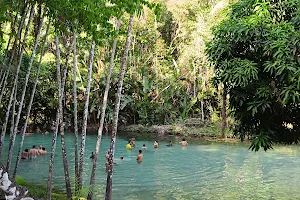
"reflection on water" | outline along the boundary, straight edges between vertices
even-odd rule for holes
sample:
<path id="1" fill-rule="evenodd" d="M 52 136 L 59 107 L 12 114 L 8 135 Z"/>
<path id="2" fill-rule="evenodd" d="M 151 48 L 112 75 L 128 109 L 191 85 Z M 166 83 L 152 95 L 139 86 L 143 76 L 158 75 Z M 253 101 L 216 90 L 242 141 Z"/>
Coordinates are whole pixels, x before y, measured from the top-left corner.
<path id="1" fill-rule="evenodd" d="M 115 156 L 116 162 L 113 180 L 113 198 L 129 200 L 135 199 L 139 200 L 166 199 L 174 200 L 191 199 L 220 199 L 227 200 L 238 199 L 242 200 L 249 199 L 263 199 L 268 200 L 275 199 L 290 200 L 300 199 L 300 166 L 300 158 L 298 146 L 291 146 L 275 147 L 275 150 L 264 152 L 252 152 L 248 150 L 248 146 L 232 144 L 211 143 L 206 145 L 192 140 L 187 148 L 183 148 L 175 142 L 173 147 L 166 147 L 168 138 L 159 141 L 160 149 L 153 149 L 153 138 L 148 136 L 146 140 L 139 135 L 135 135 L 137 148 L 131 151 L 126 150 L 127 138 L 123 137 L 117 139 Z M 30 182 L 46 185 L 50 155 L 40 156 L 35 160 L 22 160 L 19 169 L 19 174 Z M 104 137 L 101 144 L 101 153 L 96 175 L 96 199 L 102 199 L 105 191 L 106 176 L 105 167 L 105 152 L 109 146 L 109 137 Z M 55 158 L 53 183 L 55 188 L 64 188 L 64 178 L 60 140 L 58 140 Z M 88 135 L 86 143 L 86 149 L 84 169 L 84 182 L 88 185 L 92 164 L 89 157 L 95 146 L 96 136 Z M 26 138 L 24 148 L 29 148 L 33 145 L 44 145 L 49 152 L 51 148 L 51 135 L 35 135 Z M 74 183 L 74 158 L 73 135 L 66 135 L 66 140 L 71 179 Z M 144 143 L 149 149 L 143 152 L 145 158 L 141 164 L 136 163 L 135 158 Z M 5 154 L 7 154 L 8 138 L 6 138 Z M 121 156 L 125 156 L 123 161 L 117 160 Z"/>

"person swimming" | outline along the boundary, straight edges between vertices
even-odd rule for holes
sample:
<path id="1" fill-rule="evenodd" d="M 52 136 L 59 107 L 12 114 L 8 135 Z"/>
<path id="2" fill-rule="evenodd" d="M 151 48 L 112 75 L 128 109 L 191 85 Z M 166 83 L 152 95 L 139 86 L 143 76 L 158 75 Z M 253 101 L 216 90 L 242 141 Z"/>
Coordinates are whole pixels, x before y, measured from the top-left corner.
<path id="1" fill-rule="evenodd" d="M 90 158 L 90 159 L 94 159 L 95 155 L 94 151 L 93 153 L 92 151 Z"/>
<path id="2" fill-rule="evenodd" d="M 159 146 L 158 142 L 156 141 L 155 140 L 153 146 L 154 144 L 154 148 L 158 148 Z"/>
<path id="3" fill-rule="evenodd" d="M 172 147 L 172 141 L 170 141 L 169 144 L 168 144 L 165 146 Z"/>

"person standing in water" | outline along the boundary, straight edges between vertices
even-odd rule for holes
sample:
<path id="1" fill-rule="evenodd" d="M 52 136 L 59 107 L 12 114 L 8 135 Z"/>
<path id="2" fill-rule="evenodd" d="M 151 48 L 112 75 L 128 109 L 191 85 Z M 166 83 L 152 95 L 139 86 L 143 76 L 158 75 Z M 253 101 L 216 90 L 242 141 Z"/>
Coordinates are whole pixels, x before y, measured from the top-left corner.
<path id="1" fill-rule="evenodd" d="M 34 144 L 31 150 L 30 148 L 29 155 L 29 157 L 33 159 L 35 159 L 39 154 L 38 150 L 34 147 L 36 146 Z"/>
<path id="2" fill-rule="evenodd" d="M 135 138 L 131 138 L 130 141 L 131 148 L 135 148 L 136 144 L 135 143 Z"/>
<path id="3" fill-rule="evenodd" d="M 44 155 L 48 153 L 45 148 L 46 147 L 42 147 L 42 148 L 41 152 L 39 149 L 39 154 L 42 155 Z"/>
<path id="4" fill-rule="evenodd" d="M 136 159 L 138 163 L 141 163 L 143 159 L 143 157 L 142 150 L 139 150 L 139 154 Z"/>
<path id="5" fill-rule="evenodd" d="M 29 149 L 26 149 L 22 152 L 21 159 L 25 160 L 24 159 L 28 158 L 29 155 L 28 150 Z"/>
<path id="6" fill-rule="evenodd" d="M 158 148 L 159 146 L 158 142 L 156 141 L 154 141 L 154 148 Z"/>
<path id="7" fill-rule="evenodd" d="M 142 149 L 143 150 L 147 150 L 147 148 L 145 144 L 143 144 Z"/>
<path id="8" fill-rule="evenodd" d="M 42 147 L 41 143 L 38 150 L 39 154 L 42 154 L 43 149 L 42 151 L 43 145 Z"/>
<path id="9" fill-rule="evenodd" d="M 188 144 L 188 142 L 183 138 L 181 142 L 178 142 L 182 144 L 182 146 L 187 146 Z"/>
<path id="10" fill-rule="evenodd" d="M 131 141 L 128 141 L 128 145 L 127 143 L 126 148 L 128 150 L 130 150 L 132 149 L 131 145 Z"/>

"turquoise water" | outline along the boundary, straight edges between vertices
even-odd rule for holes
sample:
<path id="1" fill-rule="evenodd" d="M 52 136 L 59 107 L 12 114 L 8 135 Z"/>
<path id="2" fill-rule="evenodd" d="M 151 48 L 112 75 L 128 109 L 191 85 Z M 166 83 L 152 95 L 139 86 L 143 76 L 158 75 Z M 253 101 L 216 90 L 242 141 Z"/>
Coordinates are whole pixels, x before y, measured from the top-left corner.
<path id="1" fill-rule="evenodd" d="M 124 162 L 117 159 L 113 179 L 113 199 L 118 200 L 161 200 L 168 199 L 172 200 L 193 199 L 228 200 L 237 199 L 244 200 L 248 199 L 279 200 L 291 200 L 300 199 L 300 155 L 298 146 L 275 147 L 275 149 L 267 152 L 250 152 L 247 145 L 212 143 L 203 143 L 196 141 L 189 141 L 189 146 L 185 148 L 176 143 L 180 138 L 172 138 L 174 147 L 166 147 L 168 138 L 162 139 L 155 138 L 160 142 L 160 149 L 152 149 L 153 137 L 136 136 L 137 147 L 141 147 L 145 143 L 149 150 L 143 152 L 144 156 L 143 162 L 139 165 L 135 160 L 139 148 L 129 151 L 125 149 L 127 137 L 117 137 L 115 157 L 125 156 Z M 29 160 L 21 161 L 18 174 L 28 181 L 46 185 L 50 154 L 44 156 L 40 156 L 35 160 Z M 101 151 L 96 174 L 96 199 L 102 199 L 105 191 L 106 176 L 105 167 L 105 152 L 109 146 L 109 138 L 104 135 L 101 146 Z M 55 158 L 53 182 L 55 188 L 64 188 L 64 177 L 60 141 L 59 137 Z M 88 185 L 92 164 L 89 159 L 91 152 L 95 150 L 96 135 L 87 135 L 84 171 L 84 182 Z M 26 137 L 24 147 L 29 149 L 34 144 L 38 146 L 42 143 L 49 152 L 51 148 L 51 135 L 36 135 Z M 66 140 L 71 178 L 74 182 L 74 157 L 73 136 L 66 134 Z M 5 155 L 7 154 L 8 138 L 6 138 Z"/>

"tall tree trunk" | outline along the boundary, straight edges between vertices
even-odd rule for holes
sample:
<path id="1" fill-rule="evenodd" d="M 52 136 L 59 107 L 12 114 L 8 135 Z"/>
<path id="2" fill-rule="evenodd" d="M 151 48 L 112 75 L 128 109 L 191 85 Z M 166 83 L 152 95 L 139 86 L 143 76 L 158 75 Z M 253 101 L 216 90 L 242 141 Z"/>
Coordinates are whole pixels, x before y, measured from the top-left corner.
<path id="1" fill-rule="evenodd" d="M 79 188 L 82 189 L 83 179 L 83 173 L 84 155 L 85 147 L 86 133 L 87 123 L 88 113 L 89 99 L 90 91 L 90 87 L 92 71 L 94 55 L 95 41 L 92 41 L 92 43 L 90 53 L 89 62 L 88 79 L 86 92 L 85 99 L 85 103 L 83 119 L 82 133 L 81 138 L 82 136 L 80 153 L 79 170 Z"/>
<path id="2" fill-rule="evenodd" d="M 78 159 L 78 128 L 77 109 L 77 66 L 76 41 L 76 33 L 74 30 L 73 35 L 73 45 L 74 43 L 73 52 L 73 89 L 74 107 L 74 140 L 75 166 L 75 193 L 78 193 L 79 189 L 79 178 Z"/>
<path id="3" fill-rule="evenodd" d="M 227 137 L 225 135 L 225 131 L 227 124 L 227 116 L 226 111 L 227 103 L 227 99 L 226 86 L 224 85 L 222 96 L 222 121 L 221 132 L 222 138 L 223 138 Z"/>
<path id="4" fill-rule="evenodd" d="M 9 67 L 4 75 L 4 77 L 1 83 L 0 88 L 1 86 L 0 99 L 0 103 L 1 105 L 3 95 L 4 95 L 6 87 L 7 81 L 7 79 L 9 75 Z"/>
<path id="5" fill-rule="evenodd" d="M 4 192 L 6 200 L 20 200 L 24 197 L 25 197 L 28 192 L 28 190 L 24 187 L 22 187 L 16 186 L 15 182 L 9 177 L 9 173 L 7 170 L 6 171 L 4 167 L 0 162 L 0 189 Z"/>
<path id="6" fill-rule="evenodd" d="M 15 87 L 16 87 L 15 89 L 13 103 L 11 115 L 11 123 L 10 132 L 10 136 L 9 151 L 11 148 L 11 146 L 13 142 L 12 142 L 14 139 L 13 133 L 14 129 L 15 115 L 17 94 L 18 83 L 17 85 L 16 83 Z M 9 152 L 7 160 L 6 169 L 9 173 L 10 170 L 10 166 L 11 162 L 10 152 Z"/>
<path id="7" fill-rule="evenodd" d="M 59 41 L 57 36 L 56 38 L 56 47 L 57 45 L 56 56 L 58 57 L 57 68 L 57 80 L 58 84 L 59 108 L 59 116 L 60 132 L 62 148 L 62 153 L 64 169 L 65 179 L 67 195 L 68 198 L 71 198 L 72 196 L 70 180 L 69 175 L 68 164 L 66 148 L 65 142 L 64 131 L 64 124 L 63 111 L 63 107 L 62 103 L 64 90 L 64 83 L 62 83 L 61 75 L 60 62 L 59 63 L 60 58 Z"/>
<path id="8" fill-rule="evenodd" d="M 22 61 L 23 53 L 24 49 L 22 47 L 20 53 L 19 58 L 19 62 L 16 73 L 15 78 L 14 85 L 12 89 L 10 98 L 8 106 L 6 113 L 5 123 L 4 124 L 2 128 L 1 138 L 0 145 L 0 160 L 1 160 L 3 144 L 5 135 L 8 122 L 9 116 L 10 111 L 13 98 L 14 94 L 15 90 L 18 80 L 18 79 L 20 68 Z M 24 45 L 26 42 L 28 31 L 30 26 L 34 11 L 34 6 L 32 6 L 30 13 L 29 19 L 26 27 L 25 34 L 23 40 Z"/>
<path id="9" fill-rule="evenodd" d="M 112 183 L 113 169 L 114 161 L 113 163 L 115 149 L 116 133 L 117 135 L 118 117 L 122 90 L 124 78 L 126 70 L 127 58 L 130 45 L 131 34 L 132 30 L 133 19 L 133 15 L 130 15 L 130 17 L 128 27 L 128 32 L 126 40 L 124 53 L 121 60 L 121 68 L 120 77 L 118 85 L 118 88 L 116 96 L 114 112 L 114 116 L 112 130 L 111 140 L 110 147 L 109 168 L 107 175 L 106 195 L 105 200 L 111 200 L 112 198 Z"/>
<path id="10" fill-rule="evenodd" d="M 57 110 L 56 118 L 56 122 L 55 131 L 53 132 L 52 143 L 51 150 L 50 161 L 48 174 L 47 189 L 47 200 L 51 200 L 52 186 L 53 168 L 54 164 L 54 160 L 56 145 L 57 135 L 58 131 L 59 119 L 60 114 L 59 111 L 59 107 Z"/>
<path id="11" fill-rule="evenodd" d="M 65 68 L 63 73 L 62 86 L 62 87 L 64 90 L 62 96 L 63 94 L 63 117 L 65 113 L 65 103 L 66 105 L 65 96 L 65 92 L 66 92 L 65 88 L 66 80 L 68 72 L 68 66 L 69 60 L 72 50 L 72 41 L 70 41 L 70 43 L 67 49 L 68 49 L 67 51 L 65 64 Z"/>
<path id="12" fill-rule="evenodd" d="M 16 136 L 20 119 L 24 101 L 25 97 L 26 89 L 28 84 L 30 73 L 31 75 L 31 70 L 35 56 L 35 53 L 39 42 L 41 30 L 44 22 L 44 17 L 43 17 L 39 25 L 39 31 L 35 39 L 35 43 L 33 48 L 29 64 L 27 71 L 26 77 L 25 78 L 25 82 L 23 87 L 21 99 L 19 103 L 19 106 L 17 115 L 13 131 L 10 142 L 10 146 L 8 154 L 7 165 L 7 169 L 8 171 L 11 163 L 11 161 L 13 152 L 15 141 Z"/>
<path id="13" fill-rule="evenodd" d="M 34 98 L 35 93 L 38 81 L 39 74 L 42 60 L 44 53 L 45 45 L 47 40 L 48 32 L 49 34 L 50 23 L 48 23 L 46 32 L 42 45 L 39 62 L 37 68 L 35 80 L 32 90 L 32 91 L 29 104 L 27 109 L 27 113 L 25 122 L 21 135 L 21 139 L 19 147 L 18 154 L 14 171 L 13 175 L 13 179 L 15 179 L 17 172 L 18 167 L 21 159 L 22 150 L 23 148 L 23 144 L 25 137 L 26 129 L 28 124 L 29 116 L 30 118 L 31 109 Z"/>
<path id="14" fill-rule="evenodd" d="M 98 136 L 96 146 L 95 156 L 94 158 L 92 171 L 90 181 L 90 185 L 91 187 L 90 192 L 87 199 L 90 200 L 92 200 L 93 196 L 93 188 L 95 181 L 95 177 L 97 162 L 99 152 L 100 148 L 101 141 L 105 116 L 107 104 L 108 94 L 110 88 L 111 76 L 114 65 L 114 60 L 116 48 L 117 40 L 117 36 L 114 40 L 112 49 L 110 63 L 109 70 L 107 76 L 105 91 L 103 99 L 100 122 L 98 132 Z M 117 23 L 117 25 L 116 29 L 119 30 L 119 29 L 121 21 L 120 18 Z"/>
<path id="15" fill-rule="evenodd" d="M 58 98 L 59 106 L 57 110 L 56 121 L 56 127 L 53 135 L 51 153 L 49 169 L 48 175 L 47 192 L 47 200 L 51 200 L 52 184 L 53 169 L 54 161 L 54 157 L 55 153 L 57 136 L 59 124 L 60 124 L 60 129 L 62 148 L 62 152 L 64 167 L 65 178 L 67 194 L 68 198 L 71 198 L 72 196 L 70 182 L 68 168 L 67 156 L 64 138 L 64 128 L 63 124 L 62 107 L 63 90 L 61 82 L 60 61 L 59 39 L 56 35 L 56 59 L 57 71 L 58 91 Z"/>

